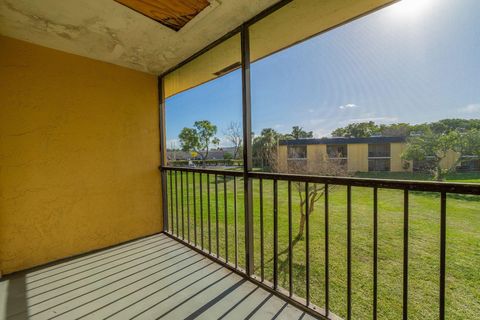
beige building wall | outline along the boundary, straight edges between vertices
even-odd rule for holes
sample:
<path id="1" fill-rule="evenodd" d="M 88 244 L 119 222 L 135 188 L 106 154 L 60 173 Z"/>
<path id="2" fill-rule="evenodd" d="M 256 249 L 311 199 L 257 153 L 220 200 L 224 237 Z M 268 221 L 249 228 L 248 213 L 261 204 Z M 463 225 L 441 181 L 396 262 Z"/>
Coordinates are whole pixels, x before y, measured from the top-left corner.
<path id="1" fill-rule="evenodd" d="M 325 144 L 318 144 L 316 145 L 307 145 L 307 161 L 308 171 L 312 173 L 315 173 L 315 171 L 319 166 L 322 162 L 326 160 L 326 155 L 327 153 Z"/>
<path id="2" fill-rule="evenodd" d="M 459 154 L 452 150 L 451 150 L 447 152 L 447 156 L 440 162 L 440 165 L 442 169 L 450 169 L 457 161 L 459 157 Z"/>
<path id="3" fill-rule="evenodd" d="M 277 160 L 278 168 L 277 170 L 280 172 L 287 172 L 288 170 L 287 158 L 288 156 L 288 146 L 286 145 L 279 145 L 278 148 Z"/>
<path id="4" fill-rule="evenodd" d="M 390 171 L 393 172 L 412 172 L 413 170 L 413 165 L 412 161 L 407 161 L 402 159 L 402 154 L 404 151 L 406 147 L 406 143 L 392 143 L 390 144 L 391 158 Z M 405 164 L 409 164 L 406 167 Z"/>
<path id="5" fill-rule="evenodd" d="M 368 144 L 348 144 L 348 172 L 368 172 Z M 401 157 L 406 147 L 406 143 L 390 143 L 391 155 L 390 172 L 413 172 L 413 165 L 412 161 L 404 161 Z M 307 145 L 307 159 L 308 171 L 314 173 L 321 163 L 328 159 L 327 152 L 327 146 L 323 144 L 312 145 Z M 278 171 L 283 172 L 288 172 L 288 145 L 280 145 L 278 149 Z M 453 151 L 449 151 L 446 157 L 441 162 L 442 169 L 448 169 L 452 167 L 458 159 L 458 153 Z M 405 169 L 404 164 L 409 162 L 409 164 Z"/>
<path id="6" fill-rule="evenodd" d="M 348 144 L 348 171 L 351 172 L 368 172 L 368 144 Z"/>

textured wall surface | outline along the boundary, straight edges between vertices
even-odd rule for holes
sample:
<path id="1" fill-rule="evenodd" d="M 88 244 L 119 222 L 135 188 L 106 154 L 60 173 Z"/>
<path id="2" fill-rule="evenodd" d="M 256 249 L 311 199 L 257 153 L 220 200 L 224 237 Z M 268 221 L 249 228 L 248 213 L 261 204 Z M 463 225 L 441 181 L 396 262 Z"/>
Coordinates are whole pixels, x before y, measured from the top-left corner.
<path id="1" fill-rule="evenodd" d="M 287 160 L 288 156 L 288 147 L 285 145 L 282 145 L 278 146 L 278 160 L 277 158 L 278 164 L 278 171 L 283 172 L 287 172 L 288 170 L 288 164 Z"/>
<path id="2" fill-rule="evenodd" d="M 347 151 L 348 155 L 348 159 L 347 163 L 349 172 L 368 172 L 368 144 L 348 144 Z"/>
<path id="3" fill-rule="evenodd" d="M 405 150 L 407 145 L 406 143 L 392 143 L 390 144 L 391 154 L 391 171 L 394 172 L 413 172 L 413 162 L 411 161 L 407 161 L 402 159 L 402 154 Z"/>
<path id="4" fill-rule="evenodd" d="M 157 168 L 159 164 L 158 119 L 156 85 L 156 77 L 147 74 L 34 45 L 0 36 L 0 270 L 4 274 L 161 231 L 161 202 L 160 177 Z"/>
<path id="5" fill-rule="evenodd" d="M 319 164 L 325 163 L 325 161 L 328 161 L 327 153 L 327 149 L 326 145 L 322 144 L 324 145 L 307 145 L 307 161 L 308 171 L 310 172 L 321 171 L 318 173 L 323 174 L 325 174 L 324 170 L 328 167 L 319 167 Z"/>
<path id="6" fill-rule="evenodd" d="M 456 163 L 459 157 L 459 154 L 452 150 L 448 151 L 446 156 L 440 162 L 440 166 L 444 169 L 449 169 L 453 167 Z"/>

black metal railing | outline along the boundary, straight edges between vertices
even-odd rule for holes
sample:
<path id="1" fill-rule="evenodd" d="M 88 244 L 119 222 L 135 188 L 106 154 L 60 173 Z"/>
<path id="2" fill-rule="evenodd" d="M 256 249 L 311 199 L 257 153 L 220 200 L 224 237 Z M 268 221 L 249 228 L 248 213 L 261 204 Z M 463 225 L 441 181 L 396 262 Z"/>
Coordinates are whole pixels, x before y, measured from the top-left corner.
<path id="1" fill-rule="evenodd" d="M 183 168 L 165 169 L 169 183 L 167 187 L 168 201 L 167 207 L 169 211 L 168 233 L 192 245 L 240 270 L 239 263 L 239 232 L 238 213 L 238 178 L 244 175 L 240 172 L 233 172 L 206 169 L 202 170 Z M 227 184 L 231 184 L 231 190 L 227 188 Z M 233 200 L 230 205 L 229 200 L 230 196 Z M 228 209 L 231 204 L 231 211 Z"/>
<path id="2" fill-rule="evenodd" d="M 402 226 L 402 297 L 401 318 L 407 319 L 409 312 L 409 242 L 410 194 L 421 192 L 435 193 L 440 196 L 439 211 L 440 228 L 439 232 L 438 319 L 445 319 L 447 206 L 447 194 L 466 195 L 480 195 L 480 184 L 445 183 L 354 178 L 346 177 L 326 177 L 303 175 L 216 170 L 191 168 L 163 167 L 163 172 L 170 184 L 166 188 L 168 203 L 165 207 L 169 210 L 167 225 L 168 234 L 241 274 L 293 304 L 317 316 L 328 319 L 338 317 L 332 309 L 331 274 L 331 228 L 332 190 L 341 186 L 346 190 L 346 253 L 345 270 L 346 290 L 345 294 L 346 310 L 340 314 L 347 319 L 353 319 L 352 306 L 354 289 L 352 285 L 352 228 L 353 224 L 352 213 L 356 210 L 352 203 L 352 188 L 361 187 L 371 191 L 372 206 L 371 210 L 372 232 L 372 289 L 371 314 L 373 319 L 377 319 L 379 294 L 378 288 L 379 260 L 378 248 L 379 244 L 379 189 L 400 190 L 403 199 Z M 312 189 L 321 190 L 323 217 L 323 275 L 319 281 L 323 281 L 323 301 L 312 301 L 312 285 L 312 269 L 311 237 L 316 236 L 320 229 L 312 229 L 308 207 L 313 204 L 309 197 Z M 292 232 L 294 203 L 300 203 L 295 209 L 305 213 L 304 248 L 294 247 L 297 243 Z M 300 255 L 304 264 L 304 288 L 295 283 L 294 257 Z M 252 200 L 256 206 L 244 206 L 245 190 L 238 190 L 246 178 L 254 184 Z M 249 245 L 245 235 L 249 227 L 255 230 L 256 241 Z M 285 250 L 279 251 L 279 232 L 286 235 L 288 243 Z M 249 259 L 258 259 L 252 263 L 255 269 L 249 275 L 245 270 Z M 279 228 L 279 219 L 287 222 L 288 232 Z M 280 274 L 287 275 L 283 284 L 285 290 L 280 284 Z M 267 245 L 271 251 L 271 259 L 266 258 Z M 293 183 L 298 194 L 293 200 Z M 267 200 L 272 212 L 265 212 Z M 283 195 L 279 198 L 279 184 Z M 286 256 L 285 260 L 279 261 L 280 256 Z M 245 225 L 250 220 L 253 226 Z M 249 213 L 248 207 L 255 207 Z M 267 267 L 270 275 L 266 274 Z"/>

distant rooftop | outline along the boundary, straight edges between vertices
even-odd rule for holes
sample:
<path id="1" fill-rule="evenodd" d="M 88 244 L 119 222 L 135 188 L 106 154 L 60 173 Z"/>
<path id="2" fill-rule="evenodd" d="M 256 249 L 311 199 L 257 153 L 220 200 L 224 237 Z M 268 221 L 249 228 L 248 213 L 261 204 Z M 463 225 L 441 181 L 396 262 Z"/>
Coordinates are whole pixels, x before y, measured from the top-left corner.
<path id="1" fill-rule="evenodd" d="M 386 137 L 383 136 L 379 137 L 355 138 L 342 137 L 324 138 L 317 139 L 313 138 L 298 139 L 292 140 L 280 140 L 279 143 L 281 145 L 302 145 L 331 144 L 359 144 L 363 143 L 368 144 L 398 143 L 406 141 L 406 137 Z"/>

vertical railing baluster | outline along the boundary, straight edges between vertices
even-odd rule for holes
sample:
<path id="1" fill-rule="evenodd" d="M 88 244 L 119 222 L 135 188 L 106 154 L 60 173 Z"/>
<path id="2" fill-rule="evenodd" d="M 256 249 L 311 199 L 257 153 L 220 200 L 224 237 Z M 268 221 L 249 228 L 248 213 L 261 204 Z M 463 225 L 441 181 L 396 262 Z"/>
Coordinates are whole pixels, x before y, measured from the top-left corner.
<path id="1" fill-rule="evenodd" d="M 289 296 L 292 297 L 293 293 L 293 267 L 292 263 L 293 259 L 293 254 L 292 233 L 292 197 L 291 182 L 289 179 L 288 184 L 288 237 L 289 241 L 288 250 L 288 256 L 289 262 L 288 260 L 289 278 Z"/>
<path id="2" fill-rule="evenodd" d="M 175 170 L 175 194 L 176 212 L 176 234 L 178 238 L 179 236 L 179 216 L 178 197 L 178 179 L 177 170 Z"/>
<path id="3" fill-rule="evenodd" d="M 373 193 L 373 320 L 377 320 L 377 305 L 378 297 L 377 299 L 378 277 L 378 219 L 378 188 L 374 186 Z"/>
<path id="4" fill-rule="evenodd" d="M 208 246 L 209 254 L 211 254 L 211 215 L 210 190 L 210 174 L 207 173 L 207 211 L 208 217 L 207 215 L 208 223 Z"/>
<path id="5" fill-rule="evenodd" d="M 173 198 L 173 173 L 170 169 L 169 174 L 170 172 L 170 203 L 171 213 L 170 211 L 171 220 L 170 224 L 171 228 L 171 233 L 174 234 L 174 219 L 173 212 L 174 214 L 173 205 L 174 203 Z"/>
<path id="6" fill-rule="evenodd" d="M 181 201 L 181 210 L 182 228 L 182 240 L 184 240 L 185 236 L 184 232 L 185 228 L 184 221 L 184 201 L 183 188 L 184 190 L 183 183 L 183 171 L 180 171 L 180 183 Z"/>
<path id="7" fill-rule="evenodd" d="M 325 183 L 324 196 L 324 208 L 325 214 L 324 218 L 325 230 L 325 313 L 328 319 L 329 313 L 329 185 Z"/>
<path id="8" fill-rule="evenodd" d="M 351 254 L 351 187 L 349 184 L 347 187 L 347 320 L 350 320 L 352 315 L 352 308 L 351 293 L 352 289 L 351 282 L 351 261 L 352 263 Z"/>
<path id="9" fill-rule="evenodd" d="M 223 175 L 224 183 L 224 217 L 225 237 L 225 260 L 228 264 L 228 225 L 227 202 L 227 180 L 226 175 Z"/>
<path id="10" fill-rule="evenodd" d="M 306 221 L 305 230 L 305 245 L 306 267 L 306 283 L 305 281 L 306 289 L 306 305 L 309 306 L 310 302 L 310 261 L 309 238 L 309 209 L 310 211 L 309 204 L 309 184 L 307 181 L 305 184 L 305 223 Z"/>
<path id="11" fill-rule="evenodd" d="M 186 175 L 186 198 L 187 204 L 186 202 L 187 208 L 187 238 L 189 244 L 190 242 L 190 211 L 189 192 L 189 173 L 187 170 Z"/>
<path id="12" fill-rule="evenodd" d="M 202 173 L 199 174 L 199 178 L 200 186 L 199 184 L 200 204 L 200 235 L 201 249 L 204 250 L 204 219 L 203 210 L 204 212 L 203 203 L 203 180 Z"/>
<path id="13" fill-rule="evenodd" d="M 273 246 L 274 250 L 273 255 L 274 253 L 273 278 L 273 285 L 275 290 L 279 289 L 278 288 L 278 184 L 277 180 L 273 180 L 273 193 L 274 198 L 273 201 L 274 209 L 273 207 L 274 221 L 273 231 L 274 233 Z"/>
<path id="14" fill-rule="evenodd" d="M 408 246 L 409 222 L 409 194 L 408 189 L 404 189 L 404 230 L 403 241 L 404 245 L 403 260 L 403 320 L 408 320 L 408 253 L 409 255 Z"/>
<path id="15" fill-rule="evenodd" d="M 439 320 L 445 320 L 445 296 L 446 274 L 446 197 L 446 192 L 441 192 L 441 215 L 440 238 L 440 274 L 439 307 Z"/>
<path id="16" fill-rule="evenodd" d="M 197 219 L 196 200 L 196 180 L 195 178 L 196 174 L 194 171 L 193 173 L 192 181 L 193 185 L 193 207 L 194 213 L 193 211 L 194 217 L 194 243 L 196 247 L 197 245 Z"/>
<path id="17" fill-rule="evenodd" d="M 261 280 L 263 283 L 264 279 L 264 227 L 263 206 L 263 180 L 259 178 L 259 201 L 260 209 L 259 207 L 260 213 L 260 248 L 261 274 Z"/>
<path id="18" fill-rule="evenodd" d="M 219 206 L 218 199 L 218 176 L 219 175 L 215 174 L 215 211 L 216 235 L 216 254 L 217 258 L 220 256 L 219 251 L 219 209 L 218 204 Z"/>
<path id="19" fill-rule="evenodd" d="M 234 233 L 235 251 L 235 268 L 238 268 L 238 237 L 237 218 L 237 193 L 236 176 L 234 176 L 233 179 L 233 190 L 234 196 L 233 194 L 234 206 Z"/>

